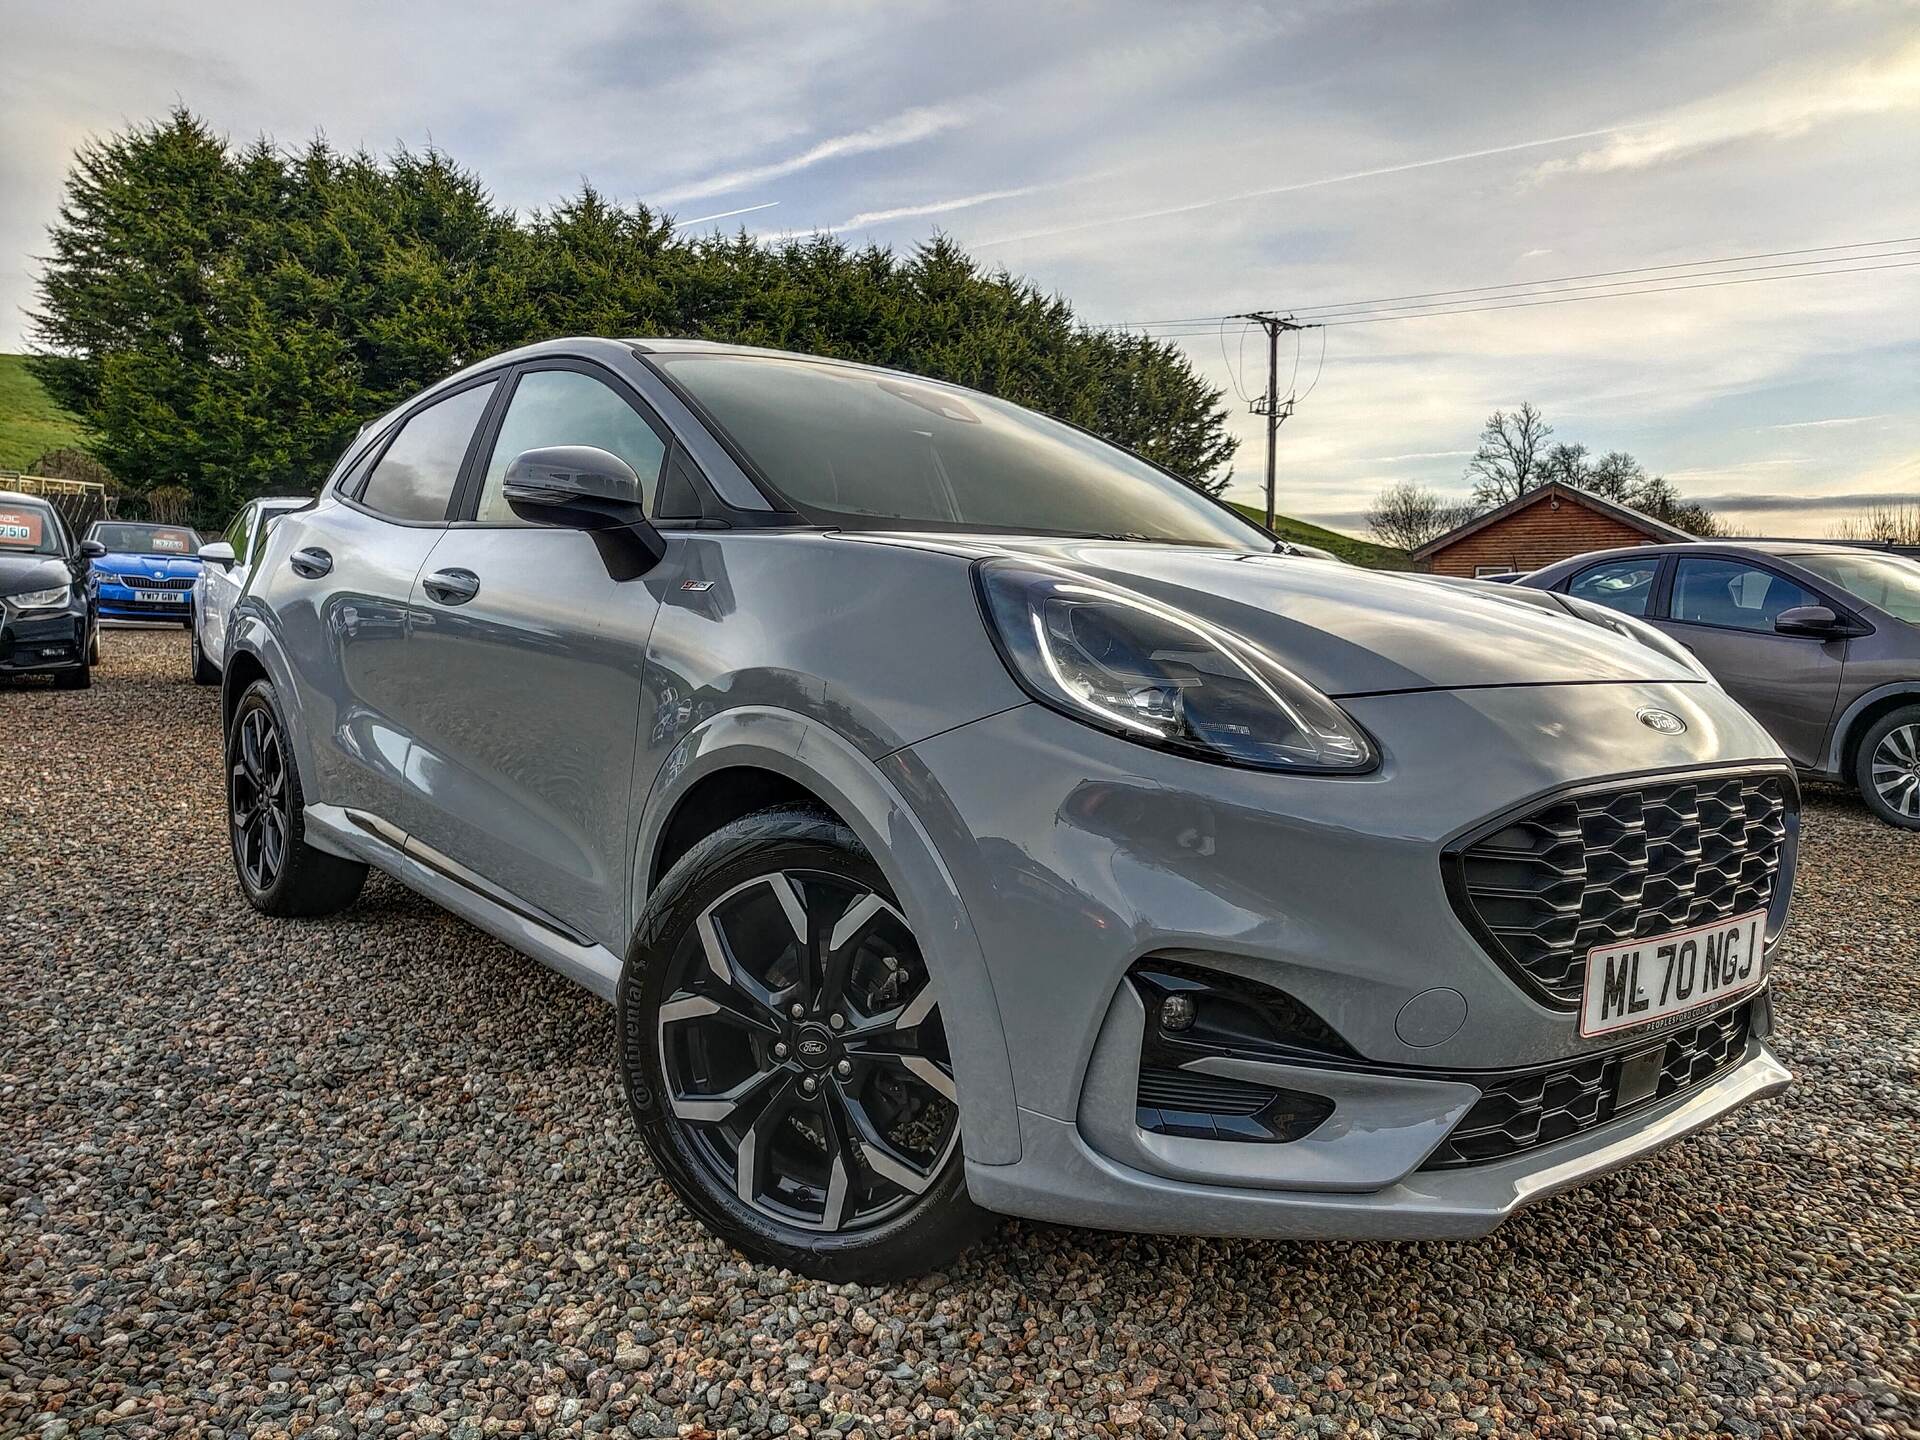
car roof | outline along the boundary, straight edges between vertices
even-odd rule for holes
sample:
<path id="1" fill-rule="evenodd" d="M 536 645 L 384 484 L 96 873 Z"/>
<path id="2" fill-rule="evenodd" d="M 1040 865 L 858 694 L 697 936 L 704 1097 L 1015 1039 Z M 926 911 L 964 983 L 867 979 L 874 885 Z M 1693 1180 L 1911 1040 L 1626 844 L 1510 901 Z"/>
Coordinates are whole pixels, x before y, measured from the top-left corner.
<path id="1" fill-rule="evenodd" d="M 1667 554 L 1712 553 L 1752 553 L 1787 559 L 1803 555 L 1830 554 L 1871 554 L 1886 553 L 1882 547 L 1832 542 L 1724 538 L 1693 541 L 1622 546 L 1585 552 L 1540 568 L 1544 569 L 1595 563 L 1609 559 L 1639 555 L 1659 556 Z"/>
<path id="2" fill-rule="evenodd" d="M 50 510 L 54 508 L 44 497 L 35 496 L 20 492 L 0 490 L 0 501 L 9 504 L 26 504 L 38 506 Z"/>

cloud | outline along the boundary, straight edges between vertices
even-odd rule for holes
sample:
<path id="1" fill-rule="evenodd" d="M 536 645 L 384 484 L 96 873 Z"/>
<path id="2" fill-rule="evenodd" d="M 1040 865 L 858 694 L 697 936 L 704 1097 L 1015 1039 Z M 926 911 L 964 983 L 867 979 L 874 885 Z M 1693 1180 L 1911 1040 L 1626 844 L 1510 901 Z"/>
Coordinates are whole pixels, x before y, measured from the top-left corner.
<path id="1" fill-rule="evenodd" d="M 1870 491 L 1832 494 L 1786 494 L 1770 493 L 1752 494 L 1730 493 L 1692 497 L 1710 509 L 1724 509 L 1762 513 L 1786 513 L 1846 509 L 1864 509 L 1882 506 L 1911 505 L 1915 499 L 1911 492 L 1878 492 Z"/>
<path id="2" fill-rule="evenodd" d="M 677 221 L 676 228 L 685 229 L 697 225 L 745 214 L 753 213 L 778 206 L 780 201 L 771 201 Z"/>
<path id="3" fill-rule="evenodd" d="M 1766 428 L 1781 430 L 1840 427 L 1856 425 L 1886 418 L 1883 414 L 1846 416 L 1776 424 Z"/>
<path id="4" fill-rule="evenodd" d="M 1529 140 L 1353 171 L 1280 185 L 1239 191 L 1187 203 L 1019 233 L 971 241 L 971 248 L 977 249 L 1189 214 L 1225 205 L 1520 152 L 1613 134 L 1613 127 Z"/>
<path id="5" fill-rule="evenodd" d="M 767 164 L 723 172 L 669 188 L 656 196 L 660 204 L 671 204 L 680 200 L 737 190 L 797 172 L 829 160 L 860 155 L 917 143 L 962 125 L 967 117 L 959 107 L 933 106 L 913 109 L 862 129 L 823 140 L 801 152 Z"/>
<path id="6" fill-rule="evenodd" d="M 1746 140 L 1790 138 L 1832 121 L 1920 109 L 1920 41 L 1914 41 L 1890 55 L 1835 70 L 1822 71 L 1808 67 L 1774 70 L 1756 85 L 1678 108 L 1609 136 L 1605 144 L 1569 158 L 1547 161 L 1535 172 L 1543 178 L 1560 173 L 1599 174 L 1648 168 L 1693 156 L 1708 150 Z"/>
<path id="7" fill-rule="evenodd" d="M 996 201 L 1022 197 L 1057 188 L 1057 184 L 1035 184 L 989 191 L 942 200 L 906 206 L 861 212 L 834 226 L 824 228 L 824 233 L 834 234 L 910 218 L 916 218 L 946 213 Z"/>

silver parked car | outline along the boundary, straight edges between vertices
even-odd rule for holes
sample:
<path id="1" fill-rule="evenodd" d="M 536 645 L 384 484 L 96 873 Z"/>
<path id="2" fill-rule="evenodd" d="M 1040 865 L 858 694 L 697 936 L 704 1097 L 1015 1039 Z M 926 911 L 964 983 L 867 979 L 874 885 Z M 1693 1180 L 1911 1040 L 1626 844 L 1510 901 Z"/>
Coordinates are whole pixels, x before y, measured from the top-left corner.
<path id="1" fill-rule="evenodd" d="M 1920 829 L 1920 563 L 1887 551 L 1812 542 L 1709 541 L 1594 552 L 1562 561 L 1524 577 L 1525 586 L 1569 594 L 1645 620 L 1685 645 L 1774 736 L 1795 765 L 1807 774 L 1854 785 L 1877 816 L 1903 828 Z"/>
<path id="2" fill-rule="evenodd" d="M 553 341 L 472 366 L 366 428 L 310 507 L 273 524 L 229 626 L 223 691 L 234 860 L 247 899 L 276 916 L 341 910 L 374 865 L 617 1005 L 618 1062 L 635 1123 L 663 1174 L 700 1218 L 751 1256 L 822 1276 L 875 1279 L 936 1267 L 998 1212 L 1121 1229 L 1270 1236 L 1476 1237 L 1528 1204 L 1648 1153 L 1789 1081 L 1770 1049 L 1768 970 L 1787 910 L 1798 828 L 1796 781 L 1778 746 L 1683 650 L 1642 624 L 1564 597 L 1439 585 L 1275 553 L 1273 538 L 1159 469 L 1076 429 L 960 387 L 835 361 L 677 341 Z"/>
<path id="3" fill-rule="evenodd" d="M 189 594 L 190 666 L 193 682 L 204 685 L 219 684 L 227 627 L 235 601 L 246 586 L 267 527 L 279 516 L 312 503 L 310 497 L 263 497 L 247 502 L 233 517 L 218 540 L 200 545 L 197 553 L 202 565 Z"/>

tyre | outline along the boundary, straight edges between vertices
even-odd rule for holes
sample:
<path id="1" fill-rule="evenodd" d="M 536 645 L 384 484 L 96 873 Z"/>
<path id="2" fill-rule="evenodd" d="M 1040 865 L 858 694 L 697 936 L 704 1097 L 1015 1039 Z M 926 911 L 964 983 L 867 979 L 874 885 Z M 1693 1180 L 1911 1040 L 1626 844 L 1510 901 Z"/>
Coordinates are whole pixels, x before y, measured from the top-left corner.
<path id="1" fill-rule="evenodd" d="M 82 690 L 91 688 L 92 678 L 92 665 L 90 659 L 76 668 L 63 670 L 55 672 L 55 688 L 62 690 Z"/>
<path id="2" fill-rule="evenodd" d="M 189 621 L 190 639 L 191 669 L 193 684 L 209 686 L 220 683 L 221 671 L 208 660 L 202 648 L 197 625 Z"/>
<path id="3" fill-rule="evenodd" d="M 97 665 L 100 661 L 100 642 L 97 621 L 91 630 L 88 643 L 88 665 Z"/>
<path id="4" fill-rule="evenodd" d="M 628 953 L 618 993 L 620 1070 L 630 1109 L 649 1152 L 676 1193 L 713 1231 L 753 1258 L 834 1281 L 883 1282 L 935 1269 L 983 1233 L 991 1219 L 966 1196 L 953 1072 L 937 997 L 915 939 L 871 856 L 846 826 L 814 811 L 784 807 L 744 817 L 708 836 L 675 864 L 649 901 Z"/>
<path id="5" fill-rule="evenodd" d="M 271 683 L 259 679 L 249 687 L 238 702 L 227 736 L 229 830 L 236 873 L 247 900 L 257 911 L 279 917 L 313 917 L 338 912 L 356 899 L 365 882 L 367 866 L 319 850 L 303 841 L 303 796 Z"/>
<path id="6" fill-rule="evenodd" d="M 1869 809 L 1888 822 L 1904 828 L 1920 830 L 1920 706 L 1909 706 L 1885 714 L 1866 731 L 1857 750 L 1854 779 Z"/>

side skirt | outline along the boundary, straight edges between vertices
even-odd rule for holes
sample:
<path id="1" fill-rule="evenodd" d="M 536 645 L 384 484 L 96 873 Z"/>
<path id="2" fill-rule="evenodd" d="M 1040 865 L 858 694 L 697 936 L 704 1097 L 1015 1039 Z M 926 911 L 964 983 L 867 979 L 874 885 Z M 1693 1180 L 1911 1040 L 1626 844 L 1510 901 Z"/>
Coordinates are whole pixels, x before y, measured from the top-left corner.
<path id="1" fill-rule="evenodd" d="M 335 806 L 318 804 L 306 806 L 303 817 L 309 842 L 321 849 L 369 863 L 525 955 L 577 983 L 609 1003 L 613 1002 L 623 963 L 621 957 L 513 897 L 377 817 Z"/>

